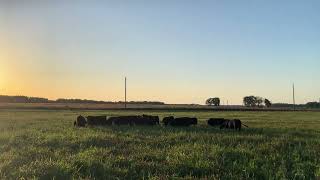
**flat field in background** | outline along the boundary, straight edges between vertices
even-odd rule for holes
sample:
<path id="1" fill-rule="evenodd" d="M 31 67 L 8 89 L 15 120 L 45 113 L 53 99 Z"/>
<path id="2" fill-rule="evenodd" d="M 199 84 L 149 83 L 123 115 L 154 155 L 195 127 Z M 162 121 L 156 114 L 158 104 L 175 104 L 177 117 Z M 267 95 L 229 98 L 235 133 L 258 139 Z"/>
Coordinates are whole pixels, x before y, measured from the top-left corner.
<path id="1" fill-rule="evenodd" d="M 84 103 L 0 103 L 0 109 L 30 109 L 51 110 L 101 110 L 120 109 L 124 109 L 125 105 L 120 103 L 106 104 Z M 159 104 L 161 105 L 155 104 L 127 104 L 127 108 L 136 109 L 178 109 L 176 108 L 185 109 L 210 109 L 215 108 L 211 106 L 211 107 L 203 105 L 199 105 L 179 104 Z"/>
<path id="2" fill-rule="evenodd" d="M 320 174 L 320 112 L 239 112 L 235 111 L 225 112 L 160 111 L 79 111 L 57 110 L 4 110 L 0 111 L 0 179 L 34 178 L 47 179 L 68 179 L 72 178 L 101 179 L 167 179 L 173 177 L 195 179 L 199 178 L 210 179 L 316 179 Z M 153 127 L 124 126 L 118 127 L 73 128 L 73 122 L 79 114 L 86 115 L 106 115 L 110 116 L 146 114 L 164 116 L 172 115 L 177 116 L 194 116 L 199 118 L 200 122 L 198 126 L 186 128 L 177 128 L 157 126 Z M 239 118 L 251 128 L 238 132 L 208 127 L 205 121 L 211 117 Z"/>
<path id="3" fill-rule="evenodd" d="M 231 105 L 211 106 L 195 104 L 127 104 L 127 109 L 136 110 L 166 110 L 171 111 L 175 110 L 184 111 L 210 111 L 208 110 L 217 111 L 276 111 L 292 111 L 293 107 L 278 107 L 262 108 L 256 107 L 256 108 L 241 106 L 243 105 Z M 102 104 L 88 103 L 0 103 L 0 109 L 11 109 L 40 110 L 124 110 L 125 105 L 121 103 Z M 320 109 L 310 109 L 301 107 L 297 107 L 297 110 L 302 111 L 320 111 Z"/>

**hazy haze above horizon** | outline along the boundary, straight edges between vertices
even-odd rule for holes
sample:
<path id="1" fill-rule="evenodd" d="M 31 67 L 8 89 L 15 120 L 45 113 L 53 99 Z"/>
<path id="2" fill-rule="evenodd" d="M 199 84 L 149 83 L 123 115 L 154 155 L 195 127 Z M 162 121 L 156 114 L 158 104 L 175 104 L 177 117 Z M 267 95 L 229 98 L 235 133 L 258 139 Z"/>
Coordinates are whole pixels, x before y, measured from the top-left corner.
<path id="1" fill-rule="evenodd" d="M 62 1 L 29 1 L 29 3 L 15 0 L 11 1 L 0 1 L 0 94 L 38 96 L 54 99 L 59 98 L 76 98 L 118 101 L 123 100 L 124 77 L 128 76 L 128 100 L 155 100 L 170 103 L 203 103 L 209 97 L 220 97 L 225 103 L 228 99 L 229 104 L 241 104 L 243 96 L 256 95 L 268 98 L 274 102 L 291 102 L 292 82 L 296 85 L 297 104 L 320 99 L 320 0 L 284 0 L 278 1 L 236 0 L 224 1 L 212 0 L 190 1 L 175 0 L 153 1 L 142 0 L 130 1 L 74 1 L 66 3 Z"/>

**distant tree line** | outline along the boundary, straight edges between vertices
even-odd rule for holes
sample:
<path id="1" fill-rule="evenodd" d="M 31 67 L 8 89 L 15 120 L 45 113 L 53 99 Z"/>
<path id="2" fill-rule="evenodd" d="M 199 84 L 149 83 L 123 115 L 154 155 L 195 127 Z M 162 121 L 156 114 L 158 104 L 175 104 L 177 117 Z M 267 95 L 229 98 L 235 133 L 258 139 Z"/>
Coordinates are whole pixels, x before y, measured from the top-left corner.
<path id="1" fill-rule="evenodd" d="M 293 105 L 295 104 L 281 103 L 276 103 L 272 104 L 271 101 L 265 98 L 262 98 L 258 96 L 245 96 L 243 100 L 243 104 L 247 107 L 272 107 L 270 106 L 277 108 L 290 108 L 294 106 L 297 108 L 320 108 L 320 102 L 309 102 L 305 104 L 299 104 Z"/>
<path id="2" fill-rule="evenodd" d="M 282 108 L 290 108 L 294 106 L 297 108 L 320 108 L 320 103 L 318 102 L 309 102 L 305 104 L 296 104 L 296 105 L 285 103 L 276 103 L 272 105 L 273 107 Z"/>
<path id="3" fill-rule="evenodd" d="M 116 104 L 125 103 L 121 101 L 117 102 L 107 101 L 101 101 L 82 99 L 65 99 L 61 98 L 56 100 L 50 100 L 46 98 L 35 97 L 19 96 L 14 96 L 0 95 L 0 103 L 75 103 L 94 104 Z M 143 104 L 158 105 L 162 105 L 166 104 L 164 102 L 154 101 L 129 101 L 131 102 L 127 102 L 127 104 Z"/>
<path id="4" fill-rule="evenodd" d="M 12 96 L 0 95 L 0 102 L 5 103 L 46 103 L 51 102 L 46 98 L 33 97 L 21 96 Z"/>
<path id="5" fill-rule="evenodd" d="M 112 103 L 114 102 L 104 101 L 97 101 L 93 100 L 81 99 L 65 99 L 62 98 L 58 99 L 54 102 L 59 103 L 78 103 L 93 104 L 101 104 Z"/>
<path id="6" fill-rule="evenodd" d="M 320 102 L 309 102 L 305 105 L 309 108 L 320 108 Z"/>
<path id="7" fill-rule="evenodd" d="M 156 101 L 128 101 L 127 104 L 143 104 L 158 105 L 164 105 L 165 103 L 164 102 Z M 119 103 L 123 104 L 124 102 L 125 101 L 120 101 L 115 103 Z"/>
<path id="8" fill-rule="evenodd" d="M 270 100 L 257 96 L 246 96 L 245 98 L 244 96 L 243 102 L 244 106 L 249 107 L 271 107 L 272 104 Z M 207 99 L 205 103 L 210 106 L 220 106 L 220 102 L 221 102 L 219 97 L 214 97 L 216 98 L 211 98 Z"/>
<path id="9" fill-rule="evenodd" d="M 295 105 L 292 104 L 284 103 L 275 103 L 273 104 L 269 99 L 260 97 L 261 96 L 256 96 L 250 95 L 252 96 L 247 96 L 243 98 L 243 105 L 247 107 L 265 107 L 284 108 L 291 108 Z M 320 102 L 309 102 L 305 104 L 298 104 L 294 106 L 297 108 L 320 108 Z M 220 106 L 220 102 L 221 102 L 219 97 L 214 97 L 216 98 L 208 98 L 205 103 L 206 105 L 211 106 Z"/>
<path id="10" fill-rule="evenodd" d="M 290 103 L 275 103 L 271 106 L 273 107 L 278 108 L 292 108 L 294 105 Z M 300 108 L 305 108 L 306 106 L 306 104 L 296 104 L 295 107 Z"/>

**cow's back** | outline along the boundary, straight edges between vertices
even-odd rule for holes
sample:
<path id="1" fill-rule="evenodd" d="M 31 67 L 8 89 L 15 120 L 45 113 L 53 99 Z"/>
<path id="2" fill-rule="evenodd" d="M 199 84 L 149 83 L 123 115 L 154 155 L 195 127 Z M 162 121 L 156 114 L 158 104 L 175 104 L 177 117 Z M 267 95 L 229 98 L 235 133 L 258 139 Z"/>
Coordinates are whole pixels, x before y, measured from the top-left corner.
<path id="1" fill-rule="evenodd" d="M 88 125 L 94 125 L 92 126 L 97 125 L 107 125 L 107 117 L 105 116 L 89 116 L 87 117 Z"/>

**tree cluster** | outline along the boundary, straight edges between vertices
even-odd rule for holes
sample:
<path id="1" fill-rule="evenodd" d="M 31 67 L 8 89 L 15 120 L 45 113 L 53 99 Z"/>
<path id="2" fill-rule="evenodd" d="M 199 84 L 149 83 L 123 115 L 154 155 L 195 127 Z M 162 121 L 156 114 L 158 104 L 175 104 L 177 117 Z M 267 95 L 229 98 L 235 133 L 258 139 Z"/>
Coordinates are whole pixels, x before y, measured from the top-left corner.
<path id="1" fill-rule="evenodd" d="M 206 105 L 212 106 L 212 105 L 216 106 L 220 106 L 220 98 L 216 97 L 214 98 L 210 98 L 206 100 Z"/>
<path id="2" fill-rule="evenodd" d="M 247 107 L 263 107 L 263 106 L 267 107 L 271 107 L 272 105 L 271 101 L 265 98 L 264 98 L 257 96 L 247 96 L 243 98 L 243 104 Z"/>

